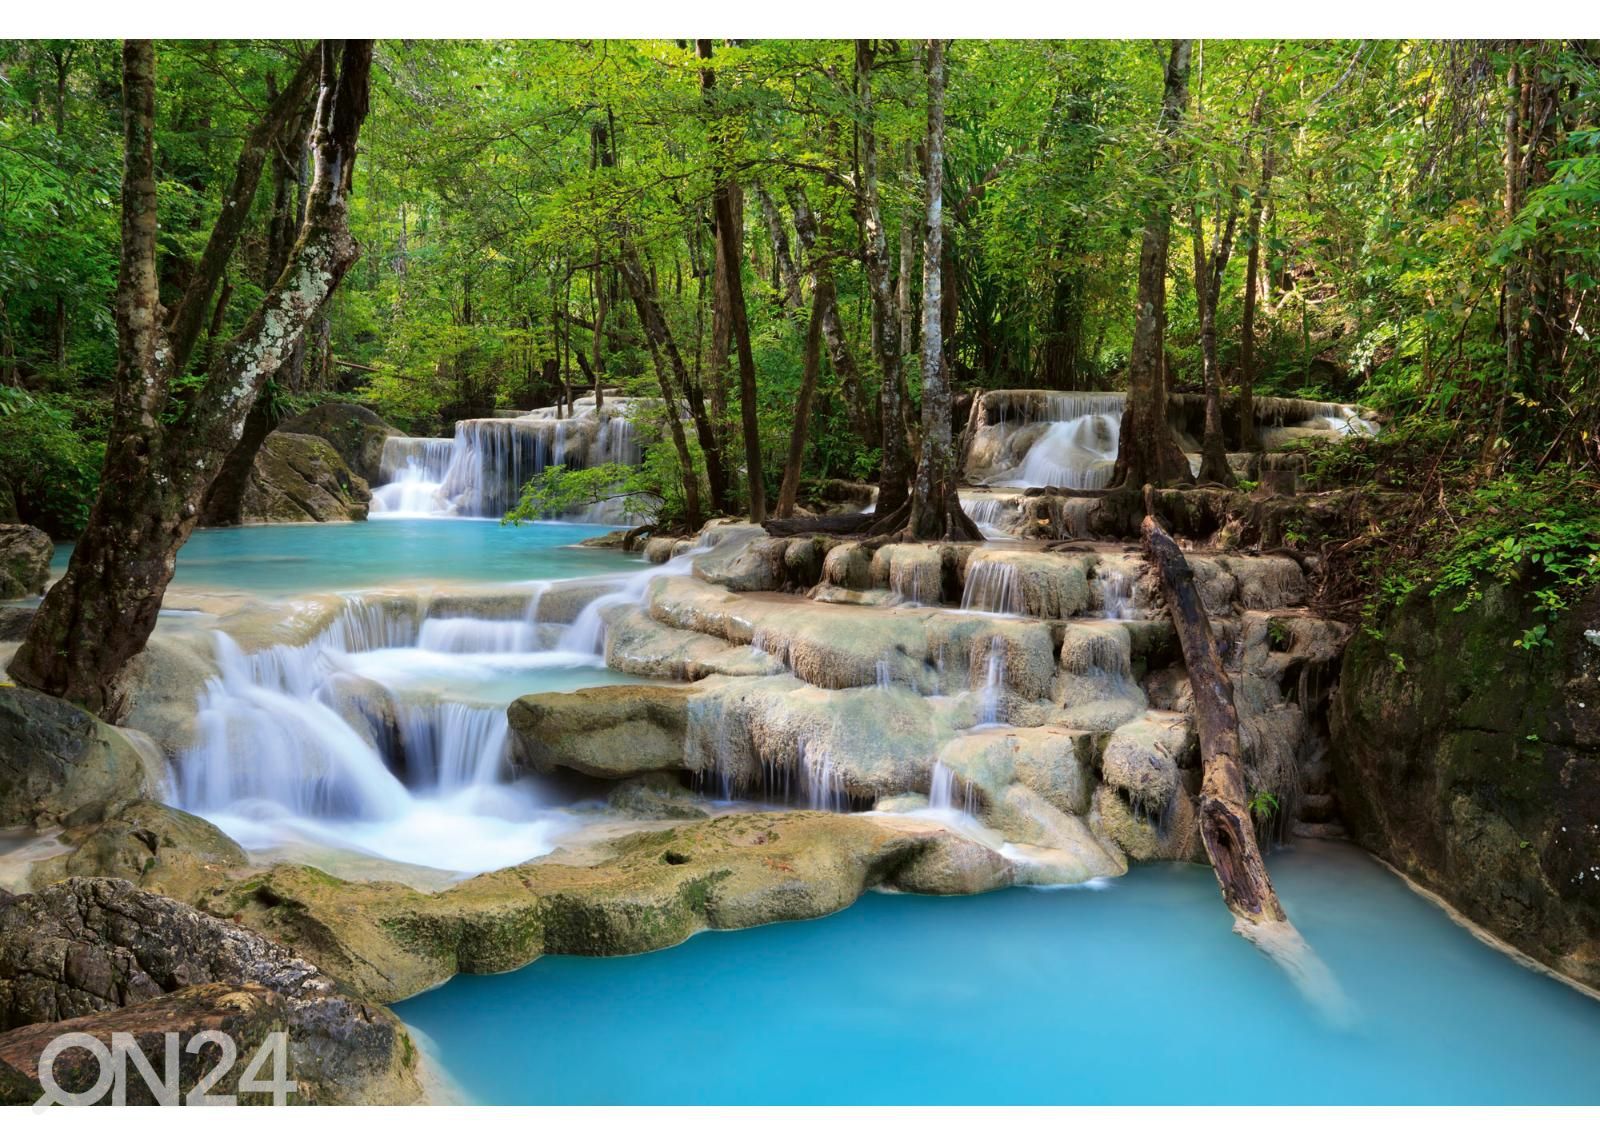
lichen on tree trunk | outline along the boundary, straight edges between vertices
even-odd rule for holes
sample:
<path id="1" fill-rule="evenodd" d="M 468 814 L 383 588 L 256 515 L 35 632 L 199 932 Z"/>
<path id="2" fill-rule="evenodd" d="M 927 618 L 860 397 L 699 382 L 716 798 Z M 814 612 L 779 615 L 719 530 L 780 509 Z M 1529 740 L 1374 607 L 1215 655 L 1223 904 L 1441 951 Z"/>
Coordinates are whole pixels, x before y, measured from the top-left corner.
<path id="1" fill-rule="evenodd" d="M 64 575 L 48 592 L 9 670 L 17 681 L 80 704 L 113 721 L 125 711 L 124 669 L 150 638 L 180 547 L 196 526 L 205 494 L 225 454 L 238 442 L 257 396 L 358 254 L 346 217 L 357 139 L 367 111 L 371 41 L 324 42 L 319 46 L 320 92 L 315 130 L 316 169 L 305 220 L 287 265 L 238 336 L 215 356 L 201 387 L 180 393 L 172 391 L 173 370 L 186 356 L 161 327 L 156 268 L 157 225 L 154 153 L 155 55 L 151 42 L 135 40 L 124 44 L 124 176 L 121 262 L 116 306 L 119 351 L 113 417 L 99 495 Z"/>

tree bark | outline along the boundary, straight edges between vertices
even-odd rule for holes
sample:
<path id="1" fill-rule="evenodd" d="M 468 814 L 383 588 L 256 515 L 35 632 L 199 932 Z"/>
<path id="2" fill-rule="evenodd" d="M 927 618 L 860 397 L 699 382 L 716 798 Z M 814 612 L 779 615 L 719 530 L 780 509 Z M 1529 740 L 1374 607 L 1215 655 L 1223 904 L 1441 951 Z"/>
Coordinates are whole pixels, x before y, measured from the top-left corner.
<path id="1" fill-rule="evenodd" d="M 632 299 L 651 352 L 666 408 L 668 425 L 680 466 L 684 490 L 686 522 L 690 528 L 697 529 L 704 519 L 700 499 L 698 474 L 682 423 L 682 412 L 677 390 L 689 388 L 689 377 L 674 339 L 637 255 L 630 247 L 624 244 L 619 263 L 619 269 Z"/>
<path id="2" fill-rule="evenodd" d="M 822 312 L 823 333 L 834 375 L 838 381 L 853 424 L 860 428 L 864 445 L 871 450 L 881 443 L 881 423 L 871 406 L 839 311 L 831 267 L 834 254 L 832 228 L 813 214 L 802 188 L 790 187 L 789 197 L 795 221 L 797 235 L 809 261 L 814 296 L 826 286 L 826 304 Z"/>
<path id="3" fill-rule="evenodd" d="M 862 260 L 872 301 L 870 339 L 880 375 L 881 456 L 877 516 L 887 519 L 908 502 L 912 469 L 901 404 L 903 362 L 898 351 L 898 321 L 878 189 L 878 162 L 872 80 L 875 49 L 870 40 L 856 40 L 856 75 L 861 106 L 860 149 L 862 176 L 857 209 L 862 238 Z"/>
<path id="4" fill-rule="evenodd" d="M 1228 908 L 1244 926 L 1254 928 L 1288 921 L 1269 878 L 1251 820 L 1241 758 L 1238 718 L 1231 683 L 1227 676 L 1188 562 L 1179 548 L 1152 513 L 1150 486 L 1146 486 L 1147 513 L 1142 526 L 1145 554 L 1159 574 L 1162 594 L 1177 632 L 1193 694 L 1193 714 L 1200 743 L 1203 773 L 1199 802 L 1200 833 Z"/>
<path id="5" fill-rule="evenodd" d="M 713 208 L 720 266 L 725 277 L 728 313 L 739 366 L 741 413 L 750 521 L 758 524 L 767 517 L 766 492 L 761 452 L 757 387 L 743 288 L 741 258 L 742 236 L 734 201 L 736 190 L 726 172 L 725 156 L 719 155 L 717 180 L 713 195 Z M 701 84 L 709 103 L 715 88 L 715 70 L 704 67 L 701 71 Z M 714 150 L 721 152 L 727 147 L 725 132 L 718 123 L 719 116 L 713 122 L 712 142 Z M 696 40 L 699 57 L 708 60 L 712 57 L 711 41 Z"/>
<path id="6" fill-rule="evenodd" d="M 801 388 L 796 404 L 788 451 L 775 513 L 778 518 L 786 518 L 793 515 L 809 432 L 809 419 L 820 372 L 823 314 L 832 301 L 826 294 L 831 294 L 832 285 L 830 281 L 814 290 L 804 349 Z"/>
<path id="7" fill-rule="evenodd" d="M 155 60 L 150 41 L 128 41 L 124 47 L 124 176 L 121 261 L 116 304 L 118 351 L 112 422 L 99 495 L 63 578 L 47 593 L 9 670 L 17 681 L 80 704 L 101 717 L 114 721 L 127 710 L 125 668 L 149 640 L 180 548 L 197 523 L 202 498 L 223 456 L 239 438 L 255 397 L 359 254 L 347 225 L 347 205 L 359 131 L 367 113 L 372 41 L 322 42 L 316 136 L 316 169 L 304 224 L 289 264 L 241 331 L 220 353 L 199 390 L 172 388 L 176 359 L 160 323 L 156 261 L 157 230 L 154 156 Z"/>
<path id="8" fill-rule="evenodd" d="M 199 525 L 217 528 L 241 524 L 244 498 L 258 451 L 280 422 L 280 391 L 296 392 L 301 385 L 305 354 L 305 337 L 303 333 L 284 363 L 259 393 L 238 442 L 229 450 L 207 492 Z M 302 221 L 301 155 L 308 143 L 311 108 L 307 99 L 286 120 L 281 137 L 275 141 L 273 214 L 269 223 L 264 287 L 270 289 L 286 265 Z M 203 368 L 209 368 L 213 346 L 222 329 L 223 310 L 232 288 L 224 274 L 201 360 Z"/>
<path id="9" fill-rule="evenodd" d="M 1207 255 L 1202 218 L 1198 204 L 1191 204 L 1191 218 L 1196 294 L 1202 354 L 1202 379 L 1205 398 L 1204 428 L 1199 480 L 1232 487 L 1235 481 L 1227 460 L 1221 413 L 1222 394 L 1216 330 L 1216 310 L 1219 303 L 1222 277 L 1230 254 L 1238 207 L 1236 194 L 1226 228 L 1218 232 Z"/>
<path id="10" fill-rule="evenodd" d="M 310 52 L 252 130 L 242 148 L 232 184 L 223 197 L 221 210 L 183 296 L 173 310 L 168 324 L 169 370 L 173 377 L 182 374 L 201 331 L 216 284 L 220 280 L 247 221 L 263 167 L 290 119 L 301 109 L 317 81 L 319 68 L 318 54 Z"/>
<path id="11" fill-rule="evenodd" d="M 945 81 L 945 42 L 932 38 L 927 49 L 928 114 L 926 140 L 926 222 L 923 257 L 922 326 L 922 442 L 909 522 L 911 535 L 917 540 L 981 540 L 981 533 L 966 516 L 959 503 L 958 480 L 952 445 L 951 396 L 942 338 L 944 103 Z"/>
<path id="12" fill-rule="evenodd" d="M 1253 198 L 1247 228 L 1249 245 L 1242 316 L 1238 394 L 1238 413 L 1240 444 L 1245 451 L 1254 451 L 1260 448 L 1253 401 L 1254 348 L 1255 324 L 1260 266 L 1261 225 L 1263 214 L 1270 192 L 1274 169 L 1275 143 L 1269 131 L 1263 138 L 1259 191 Z"/>
<path id="13" fill-rule="evenodd" d="M 1167 421 L 1167 391 L 1164 338 L 1166 278 L 1171 219 L 1169 201 L 1158 191 L 1158 200 L 1148 208 L 1140 255 L 1134 332 L 1128 368 L 1128 392 L 1112 484 L 1135 487 L 1148 483 L 1162 485 L 1190 479 L 1190 469 Z M 1165 72 L 1164 95 L 1159 129 L 1160 155 L 1156 174 L 1161 185 L 1169 183 L 1175 167 L 1175 139 L 1187 99 L 1187 85 L 1191 45 L 1190 40 L 1173 40 Z"/>

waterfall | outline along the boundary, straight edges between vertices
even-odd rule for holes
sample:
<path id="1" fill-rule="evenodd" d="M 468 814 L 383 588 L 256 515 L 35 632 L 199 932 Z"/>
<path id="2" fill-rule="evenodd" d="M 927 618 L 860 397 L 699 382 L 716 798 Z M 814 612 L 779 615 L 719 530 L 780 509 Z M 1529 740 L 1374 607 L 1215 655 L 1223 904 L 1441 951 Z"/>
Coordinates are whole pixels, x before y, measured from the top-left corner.
<path id="1" fill-rule="evenodd" d="M 605 615 L 614 606 L 642 603 L 651 582 L 661 576 L 686 575 L 692 570 L 695 557 L 709 550 L 705 547 L 700 547 L 629 577 L 615 590 L 595 598 L 584 607 L 563 635 L 557 646 L 559 650 L 604 657 L 607 626 Z"/>
<path id="2" fill-rule="evenodd" d="M 451 463 L 454 444 L 453 439 L 400 437 L 396 436 L 385 439 L 380 466 L 381 484 L 373 490 L 372 512 L 379 515 L 402 516 L 431 516 L 443 511 L 439 490 Z"/>
<path id="3" fill-rule="evenodd" d="M 941 760 L 934 763 L 929 793 L 929 809 L 934 811 L 959 812 L 975 819 L 977 812 L 976 790 L 970 782 L 959 778 L 953 770 Z M 958 806 L 955 796 L 958 782 L 961 789 L 961 800 Z"/>
<path id="4" fill-rule="evenodd" d="M 561 818 L 542 806 L 527 785 L 506 781 L 508 725 L 502 704 L 473 701 L 474 686 L 498 673 L 596 665 L 595 658 L 542 650 L 536 607 L 546 585 L 537 583 L 522 614 L 499 620 L 473 616 L 425 616 L 421 603 L 389 594 L 352 595 L 327 627 L 303 645 L 276 645 L 248 654 L 227 634 L 214 634 L 219 671 L 200 696 L 195 741 L 178 758 L 180 802 L 185 809 L 215 821 L 249 849 L 270 848 L 293 842 L 365 851 L 396 861 L 468 873 L 524 861 L 550 849 Z M 463 699 L 438 694 L 452 684 L 462 685 Z"/>
<path id="5" fill-rule="evenodd" d="M 443 516 L 499 518 L 516 505 L 526 483 L 554 465 L 578 468 L 609 462 L 637 466 L 643 457 L 630 415 L 633 399 L 615 398 L 599 412 L 590 398 L 576 402 L 570 411 L 556 406 L 513 417 L 467 419 L 457 422 L 452 438 L 391 437 L 385 442 L 380 474 L 382 483 L 373 491 L 373 516 Z M 580 511 L 576 518 L 597 523 L 630 523 L 616 502 L 602 502 Z"/>
<path id="6" fill-rule="evenodd" d="M 1019 487 L 1056 487 L 1074 489 L 1100 489 L 1108 486 L 1117 456 L 1120 424 L 1116 415 L 1090 413 L 1067 420 L 1058 420 L 1030 447 L 1021 464 L 1011 475 L 995 483 Z"/>
<path id="7" fill-rule="evenodd" d="M 979 726 L 998 725 L 1002 723 L 1002 708 L 1004 697 L 1004 661 L 1005 651 L 1003 639 L 998 635 L 992 638 L 987 662 L 985 683 L 980 698 Z"/>
<path id="8" fill-rule="evenodd" d="M 980 560 L 975 557 L 968 563 L 960 608 L 964 610 L 999 614 L 1024 615 L 1025 611 L 1019 570 L 1015 565 L 999 560 Z"/>

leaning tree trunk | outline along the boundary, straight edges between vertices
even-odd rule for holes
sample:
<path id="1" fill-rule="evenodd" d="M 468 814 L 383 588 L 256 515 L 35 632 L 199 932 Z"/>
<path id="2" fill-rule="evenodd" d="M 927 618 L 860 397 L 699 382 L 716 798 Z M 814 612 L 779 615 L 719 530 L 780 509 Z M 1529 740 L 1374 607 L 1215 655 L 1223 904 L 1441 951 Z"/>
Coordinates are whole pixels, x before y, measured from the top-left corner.
<path id="1" fill-rule="evenodd" d="M 1286 922 L 1287 918 L 1271 885 L 1251 820 L 1242 765 L 1238 717 L 1229 681 L 1188 561 L 1153 513 L 1150 486 L 1146 486 L 1147 513 L 1142 526 L 1145 554 L 1158 573 L 1162 594 L 1178 635 L 1193 695 L 1193 714 L 1200 742 L 1203 773 L 1199 804 L 1200 834 L 1227 905 L 1244 927 Z"/>
<path id="2" fill-rule="evenodd" d="M 927 209 L 923 264 L 922 325 L 922 445 L 909 519 L 910 535 L 919 540 L 980 540 L 982 535 L 961 509 L 952 440 L 951 393 L 943 349 L 942 327 L 944 107 L 945 71 L 945 43 L 939 39 L 931 39 L 927 50 L 928 114 L 926 139 L 927 159 L 926 191 Z"/>
<path id="3" fill-rule="evenodd" d="M 1128 372 L 1128 391 L 1112 485 L 1136 488 L 1146 483 L 1167 484 L 1190 478 L 1189 466 L 1167 421 L 1167 393 L 1164 353 L 1166 282 L 1171 220 L 1169 202 L 1161 197 L 1148 209 L 1140 254 L 1135 322 Z M 1170 182 L 1175 166 L 1175 139 L 1186 102 L 1191 40 L 1173 40 L 1165 75 L 1165 86 L 1160 133 L 1161 155 L 1157 183 L 1163 186 Z"/>
<path id="4" fill-rule="evenodd" d="M 226 455 L 206 495 L 201 514 L 200 526 L 233 526 L 242 523 L 243 505 L 258 452 L 281 421 L 281 403 L 275 400 L 282 391 L 297 391 L 302 383 L 306 339 L 302 333 L 289 357 L 257 396 L 238 442 Z M 302 153 L 309 144 L 308 134 L 312 109 L 307 102 L 287 122 L 275 148 L 273 212 L 269 226 L 264 286 L 269 289 L 283 271 L 298 235 L 303 196 Z M 214 339 L 220 328 L 228 288 L 226 278 L 213 315 L 211 335 Z"/>
<path id="5" fill-rule="evenodd" d="M 78 703 L 112 721 L 127 710 L 125 668 L 150 638 L 179 550 L 196 525 L 203 496 L 225 453 L 234 445 L 262 385 L 282 361 L 359 253 L 346 221 L 357 139 L 367 108 L 372 41 L 320 45 L 321 88 L 316 121 L 316 169 L 304 224 L 289 264 L 240 333 L 220 352 L 200 388 L 172 394 L 173 362 L 185 358 L 161 327 L 156 268 L 157 204 L 153 139 L 155 92 L 154 50 L 150 41 L 128 41 L 124 48 L 124 176 L 121 256 L 116 305 L 118 356 L 113 417 L 99 495 L 64 576 L 47 593 L 9 670 L 17 681 Z"/>
<path id="6" fill-rule="evenodd" d="M 698 528 L 704 519 L 700 498 L 698 475 L 682 422 L 682 408 L 678 392 L 689 388 L 689 377 L 676 343 L 636 253 L 625 243 L 618 265 L 633 302 L 651 354 L 666 409 L 668 426 L 680 467 L 685 499 L 685 514 L 690 528 Z"/>

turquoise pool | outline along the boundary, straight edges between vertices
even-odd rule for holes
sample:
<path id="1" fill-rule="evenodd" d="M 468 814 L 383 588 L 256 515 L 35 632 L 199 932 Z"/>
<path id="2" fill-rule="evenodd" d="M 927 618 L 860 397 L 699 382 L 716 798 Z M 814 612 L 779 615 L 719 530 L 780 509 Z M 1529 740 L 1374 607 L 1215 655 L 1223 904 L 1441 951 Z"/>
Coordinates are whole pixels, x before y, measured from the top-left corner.
<path id="1" fill-rule="evenodd" d="M 639 558 L 609 550 L 572 548 L 583 539 L 610 531 L 609 527 L 540 521 L 512 528 L 493 521 L 444 518 L 402 518 L 333 525 L 281 525 L 197 530 L 180 551 L 173 586 L 180 588 L 220 588 L 276 595 L 390 586 L 410 581 L 449 581 L 484 583 L 578 577 L 642 568 Z M 72 545 L 59 544 L 52 562 L 53 574 L 64 572 Z"/>
<path id="2" fill-rule="evenodd" d="M 394 1008 L 435 1046 L 442 1067 L 470 1100 L 498 1104 L 1229 1104 L 1600 1103 L 1600 1004 L 1482 944 L 1358 849 L 1347 845 L 1303 843 L 1274 857 L 1271 868 L 1287 908 L 1339 980 L 1357 1012 L 1347 1029 L 1329 1026 L 1275 966 L 1233 933 L 1209 869 L 1193 866 L 1145 866 L 1099 889 L 1003 892 L 955 900 L 877 894 L 828 919 L 697 937 L 671 950 L 622 959 L 547 958 L 503 977 L 463 977 Z"/>

